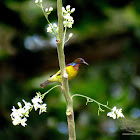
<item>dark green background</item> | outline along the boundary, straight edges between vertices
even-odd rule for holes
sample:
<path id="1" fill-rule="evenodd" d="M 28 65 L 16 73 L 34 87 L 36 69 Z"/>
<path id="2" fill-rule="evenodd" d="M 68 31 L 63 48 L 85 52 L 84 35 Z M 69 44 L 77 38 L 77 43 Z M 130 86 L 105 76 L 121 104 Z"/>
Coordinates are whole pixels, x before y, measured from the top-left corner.
<path id="1" fill-rule="evenodd" d="M 77 140 L 120 140 L 126 138 L 129 140 L 134 140 L 139 139 L 140 129 L 140 105 L 139 101 L 140 97 L 140 1 L 138 0 L 83 0 L 62 0 L 65 6 L 69 4 L 77 10 L 72 15 L 74 18 L 74 23 L 73 28 L 68 30 L 68 33 L 72 32 L 74 34 L 71 40 L 67 43 L 65 47 L 66 63 L 72 62 L 75 58 L 82 57 L 89 63 L 89 66 L 82 66 L 77 77 L 69 82 L 71 94 L 82 94 L 90 97 L 104 104 L 108 101 L 111 108 L 115 106 L 118 108 L 122 108 L 125 116 L 125 119 L 114 120 L 106 116 L 106 115 L 109 110 L 105 109 L 104 113 L 97 114 L 98 109 L 98 105 L 94 103 L 90 103 L 86 106 L 86 99 L 78 97 L 74 97 L 74 107 L 76 128 Z M 59 69 L 55 42 L 55 38 L 51 34 L 46 33 L 47 23 L 42 13 L 40 8 L 35 5 L 34 0 L 0 0 L 0 80 L 0 140 L 18 140 L 22 139 L 35 140 L 67 140 L 68 138 L 67 122 L 65 112 L 66 108 L 64 98 L 59 88 L 52 91 L 45 97 L 44 102 L 47 103 L 47 112 L 40 115 L 34 111 L 31 112 L 27 122 L 28 125 L 25 128 L 21 126 L 13 126 L 10 117 L 11 110 L 12 106 L 17 107 L 17 102 L 22 102 L 22 98 L 29 102 L 35 95 L 35 93 L 39 91 L 43 93 L 57 83 L 51 84 L 46 89 L 41 89 L 39 86 L 41 82 L 45 80 Z M 51 22 L 57 22 L 56 4 L 56 0 L 44 0 L 44 7 L 48 7 L 52 6 L 55 9 L 49 17 Z M 122 135 L 125 133 L 129 133 L 130 132 L 137 135 Z"/>

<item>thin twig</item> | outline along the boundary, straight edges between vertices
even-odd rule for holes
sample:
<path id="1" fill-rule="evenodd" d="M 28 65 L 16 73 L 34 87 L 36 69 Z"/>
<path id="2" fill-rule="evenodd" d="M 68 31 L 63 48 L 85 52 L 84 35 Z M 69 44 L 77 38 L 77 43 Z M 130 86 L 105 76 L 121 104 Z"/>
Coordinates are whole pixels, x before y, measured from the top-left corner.
<path id="1" fill-rule="evenodd" d="M 42 93 L 42 98 L 44 98 L 44 96 L 50 92 L 52 90 L 57 87 L 61 87 L 61 85 L 57 85 L 53 87 L 43 94 Z"/>
<path id="2" fill-rule="evenodd" d="M 106 108 L 111 109 L 109 110 L 113 110 L 107 106 L 108 104 L 108 103 L 107 101 L 107 105 L 105 105 L 101 103 L 100 103 L 97 101 L 91 98 L 84 95 L 79 94 L 76 94 L 72 95 L 72 99 L 74 96 L 79 96 L 87 99 L 87 103 L 90 102 L 94 102 L 98 104 L 100 109 L 100 105 L 105 107 Z"/>

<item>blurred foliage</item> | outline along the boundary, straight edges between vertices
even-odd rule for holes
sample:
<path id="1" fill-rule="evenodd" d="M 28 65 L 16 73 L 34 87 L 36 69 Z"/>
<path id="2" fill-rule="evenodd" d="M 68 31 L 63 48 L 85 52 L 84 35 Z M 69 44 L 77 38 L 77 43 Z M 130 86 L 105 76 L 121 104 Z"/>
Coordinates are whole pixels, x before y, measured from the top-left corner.
<path id="1" fill-rule="evenodd" d="M 89 63 L 89 67 L 85 66 L 81 67 L 78 76 L 73 80 L 69 82 L 71 94 L 83 94 L 99 101 L 104 104 L 108 101 L 110 107 L 116 106 L 123 109 L 123 112 L 126 118 L 121 120 L 113 120 L 105 115 L 109 111 L 105 109 L 105 113 L 100 113 L 99 117 L 97 113 L 98 109 L 98 105 L 94 103 L 90 103 L 86 106 L 86 99 L 78 97 L 74 97 L 74 105 L 77 140 L 91 140 L 95 139 L 100 140 L 116 140 L 126 138 L 132 140 L 139 139 L 139 135 L 121 135 L 130 131 L 139 133 L 140 129 L 140 105 L 139 101 L 140 95 L 140 14 L 140 0 L 131 1 L 133 0 L 85 0 L 79 0 L 73 1 L 67 0 L 63 0 L 63 4 L 66 5 L 70 4 L 71 6 L 76 8 L 76 10 L 73 14 L 75 25 L 67 32 L 73 32 L 74 36 L 66 45 L 65 51 L 66 57 L 66 62 L 69 63 L 78 57 L 82 57 Z M 44 101 L 48 107 L 47 112 L 40 115 L 36 112 L 32 111 L 27 122 L 28 125 L 24 128 L 21 126 L 13 126 L 10 117 L 11 109 L 13 105 L 17 107 L 17 102 L 22 101 L 22 98 L 29 102 L 35 95 L 35 93 L 39 91 L 43 93 L 57 83 L 50 84 L 47 88 L 43 89 L 39 87 L 40 83 L 48 78 L 48 77 L 59 69 L 56 50 L 55 39 L 50 35 L 46 31 L 47 24 L 41 10 L 34 4 L 34 0 L 0 0 L 0 7 L 1 11 L 0 18 L 0 96 L 0 136 L 1 140 L 25 139 L 32 140 L 67 140 L 68 138 L 67 122 L 65 112 L 65 100 L 59 88 L 53 90 L 45 97 Z M 44 0 L 44 7 L 54 7 L 54 11 L 49 17 L 52 22 L 57 22 L 56 0 Z"/>

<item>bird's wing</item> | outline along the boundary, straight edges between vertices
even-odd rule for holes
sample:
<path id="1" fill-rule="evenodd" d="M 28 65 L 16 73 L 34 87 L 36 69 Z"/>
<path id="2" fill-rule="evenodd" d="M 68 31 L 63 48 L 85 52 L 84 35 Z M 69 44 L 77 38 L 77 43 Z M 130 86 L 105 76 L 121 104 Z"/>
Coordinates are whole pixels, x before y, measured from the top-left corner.
<path id="1" fill-rule="evenodd" d="M 60 81 L 61 83 L 61 71 L 59 70 L 56 74 L 52 75 L 48 80 L 51 82 Z"/>
<path id="2" fill-rule="evenodd" d="M 59 76 L 61 75 L 61 71 L 60 70 L 54 75 Z"/>

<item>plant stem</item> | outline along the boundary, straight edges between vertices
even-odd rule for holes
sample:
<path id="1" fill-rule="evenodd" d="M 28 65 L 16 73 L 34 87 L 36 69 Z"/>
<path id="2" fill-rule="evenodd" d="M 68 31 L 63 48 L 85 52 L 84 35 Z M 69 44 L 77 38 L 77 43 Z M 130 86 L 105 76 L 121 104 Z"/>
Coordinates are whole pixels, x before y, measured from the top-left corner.
<path id="1" fill-rule="evenodd" d="M 105 106 L 103 107 L 110 109 L 108 110 L 112 110 L 112 109 L 108 107 L 108 106 L 98 102 L 98 101 L 95 100 L 89 97 L 79 94 L 75 94 L 71 97 L 73 98 L 75 96 L 79 96 L 87 99 L 87 102 L 94 102 L 98 104 L 100 106 Z"/>
<path id="2" fill-rule="evenodd" d="M 63 46 L 63 24 L 62 7 L 62 0 L 57 0 L 57 6 L 58 22 L 58 37 L 56 41 L 57 45 L 57 50 L 58 54 L 59 64 L 61 72 L 62 80 L 62 91 L 64 95 L 66 102 L 66 108 L 67 106 L 66 112 L 68 124 L 69 132 L 69 140 L 76 140 L 75 127 L 74 116 L 73 107 L 73 103 L 69 90 L 68 80 L 68 76 L 65 68 L 65 58 Z"/>
<path id="3" fill-rule="evenodd" d="M 42 100 L 46 95 L 47 94 L 52 90 L 57 87 L 61 87 L 61 85 L 57 85 L 53 87 L 43 94 L 42 95 Z"/>
<path id="4" fill-rule="evenodd" d="M 67 27 L 66 25 L 64 32 L 63 43 L 62 47 L 63 45 L 63 49 L 64 49 L 65 39 Z"/>
<path id="5" fill-rule="evenodd" d="M 43 5 L 41 3 L 41 6 L 40 6 L 45 17 L 49 25 L 50 27 L 51 25 L 51 27 L 56 38 L 57 38 L 56 32 L 54 31 L 53 27 L 48 18 L 48 15 L 45 13 Z"/>

